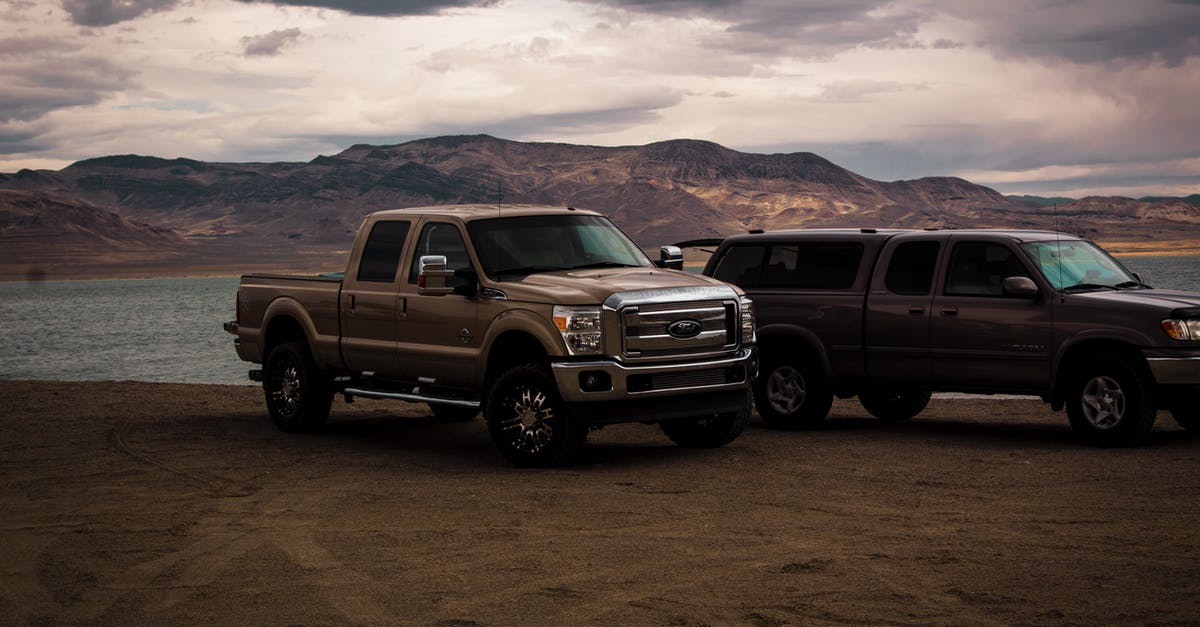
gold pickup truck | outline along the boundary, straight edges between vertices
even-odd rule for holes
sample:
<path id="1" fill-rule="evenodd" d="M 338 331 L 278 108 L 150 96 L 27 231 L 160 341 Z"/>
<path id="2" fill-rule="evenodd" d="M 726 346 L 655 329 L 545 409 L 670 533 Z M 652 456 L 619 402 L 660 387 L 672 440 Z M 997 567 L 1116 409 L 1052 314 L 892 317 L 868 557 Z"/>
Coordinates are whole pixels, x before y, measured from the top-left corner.
<path id="1" fill-rule="evenodd" d="M 589 430 L 620 422 L 657 423 L 671 440 L 682 446 L 721 447 L 740 435 L 751 408 L 751 383 L 757 369 L 753 304 L 737 287 L 683 270 L 679 248 L 664 247 L 656 264 L 602 214 L 570 208 L 466 205 L 416 208 L 376 212 L 363 221 L 343 275 L 304 277 L 251 274 L 242 277 L 237 297 L 237 320 L 226 324 L 241 359 L 263 365 L 249 376 L 262 382 L 269 416 L 284 431 L 314 430 L 327 420 L 333 396 L 394 399 L 427 403 L 434 415 L 447 420 L 469 420 L 482 410 L 493 442 L 509 461 L 519 466 L 553 466 L 569 462 L 583 447 Z"/>

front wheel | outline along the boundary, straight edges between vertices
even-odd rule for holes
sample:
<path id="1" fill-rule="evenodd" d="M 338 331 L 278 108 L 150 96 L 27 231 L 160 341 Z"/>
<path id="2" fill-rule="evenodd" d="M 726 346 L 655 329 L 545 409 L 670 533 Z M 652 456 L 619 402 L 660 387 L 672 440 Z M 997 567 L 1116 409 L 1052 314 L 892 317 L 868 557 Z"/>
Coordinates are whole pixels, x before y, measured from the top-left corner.
<path id="1" fill-rule="evenodd" d="M 502 374 L 492 387 L 487 402 L 485 416 L 491 438 L 503 456 L 517 467 L 550 467 L 569 463 L 580 451 L 586 442 L 587 428 L 576 421 L 569 411 L 569 406 L 561 400 L 554 380 L 545 367 L 539 364 L 526 364 L 514 368 Z"/>
<path id="2" fill-rule="evenodd" d="M 1075 431 L 1092 443 L 1103 446 L 1126 446 L 1135 444 L 1151 430 L 1156 417 L 1156 408 L 1146 377 L 1125 360 L 1097 355 L 1085 361 L 1072 375 L 1068 385 L 1067 412 L 1070 423 Z"/>
<path id="3" fill-rule="evenodd" d="M 747 419 L 746 412 L 728 412 L 700 418 L 675 419 L 662 422 L 660 426 L 665 435 L 679 446 L 694 448 L 713 448 L 722 446 L 736 439 L 744 429 Z"/>
<path id="4" fill-rule="evenodd" d="M 276 346 L 270 353 L 265 363 L 263 385 L 269 415 L 278 428 L 287 432 L 299 432 L 317 430 L 329 416 L 332 400 L 331 378 L 319 369 L 305 344 L 298 342 L 288 342 Z"/>
<path id="5" fill-rule="evenodd" d="M 770 428 L 794 430 L 819 426 L 825 419 L 832 405 L 833 396 L 823 373 L 816 365 L 808 361 L 767 361 L 756 383 L 755 404 L 761 417 Z"/>
<path id="6" fill-rule="evenodd" d="M 924 410 L 932 395 L 927 391 L 899 390 L 882 390 L 859 393 L 859 400 L 863 407 L 872 415 L 878 419 L 887 422 L 897 422 L 910 420 Z"/>

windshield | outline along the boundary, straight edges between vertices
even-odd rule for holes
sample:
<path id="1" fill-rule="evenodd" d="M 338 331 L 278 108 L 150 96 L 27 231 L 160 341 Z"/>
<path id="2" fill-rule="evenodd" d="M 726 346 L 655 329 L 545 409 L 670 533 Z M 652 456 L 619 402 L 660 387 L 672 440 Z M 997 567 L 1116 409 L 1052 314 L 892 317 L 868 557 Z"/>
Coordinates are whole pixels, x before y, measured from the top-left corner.
<path id="1" fill-rule="evenodd" d="M 546 215 L 478 220 L 468 223 L 468 230 L 485 274 L 496 280 L 543 272 L 588 268 L 623 267 L 647 267 L 652 265 L 644 253 L 605 217 L 590 215 Z"/>
<path id="2" fill-rule="evenodd" d="M 1045 241 L 1025 243 L 1022 247 L 1034 262 L 1047 281 L 1057 289 L 1121 289 L 1131 287 L 1142 287 L 1140 281 L 1105 251 L 1091 242 L 1076 240 L 1061 241 Z"/>

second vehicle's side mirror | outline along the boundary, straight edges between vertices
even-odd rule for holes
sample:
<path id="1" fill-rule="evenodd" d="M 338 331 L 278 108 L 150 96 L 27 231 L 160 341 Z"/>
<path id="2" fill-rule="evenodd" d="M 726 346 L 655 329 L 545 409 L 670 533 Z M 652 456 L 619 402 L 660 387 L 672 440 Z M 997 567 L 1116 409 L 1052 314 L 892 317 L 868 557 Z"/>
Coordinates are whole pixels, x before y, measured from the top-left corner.
<path id="1" fill-rule="evenodd" d="M 441 296 L 453 293 L 453 288 L 447 285 L 447 278 L 454 276 L 454 271 L 446 269 L 447 259 L 442 255 L 424 255 L 419 258 L 418 265 L 418 293 L 422 295 Z"/>
<path id="2" fill-rule="evenodd" d="M 1013 276 L 1003 279 L 1003 289 L 1006 296 L 1021 298 L 1029 298 L 1037 296 L 1039 290 L 1035 282 L 1028 277 L 1022 276 Z"/>
<path id="3" fill-rule="evenodd" d="M 657 264 L 660 268 L 679 270 L 683 270 L 683 256 L 682 251 L 678 246 L 665 245 L 660 248 L 660 258 Z"/>

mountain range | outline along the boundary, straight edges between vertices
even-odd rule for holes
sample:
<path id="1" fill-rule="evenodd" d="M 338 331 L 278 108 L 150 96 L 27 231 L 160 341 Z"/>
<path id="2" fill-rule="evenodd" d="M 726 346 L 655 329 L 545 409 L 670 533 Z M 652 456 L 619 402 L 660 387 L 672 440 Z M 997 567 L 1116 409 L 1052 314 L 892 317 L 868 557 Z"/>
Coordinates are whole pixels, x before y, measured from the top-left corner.
<path id="1" fill-rule="evenodd" d="M 337 267 L 364 215 L 380 209 L 450 203 L 539 203 L 587 208 L 604 212 L 644 247 L 702 237 L 719 237 L 755 228 L 862 227 L 962 228 L 967 227 L 1057 228 L 1103 241 L 1200 240 L 1200 206 L 1183 199 L 1088 198 L 1044 203 L 1033 197 L 1010 197 L 960 178 L 938 177 L 886 182 L 860 176 L 812 153 L 746 154 L 703 140 L 673 140 L 640 146 L 604 147 L 511 141 L 484 135 L 435 137 L 388 146 L 360 145 L 304 163 L 218 163 L 133 155 L 109 156 L 79 161 L 59 171 L 25 170 L 0 176 L 0 266 L 35 263 L 54 265 L 54 259 L 90 259 L 120 265 L 120 259 L 163 259 L 166 265 L 237 271 L 243 264 Z M 69 272 L 68 263 L 54 272 Z"/>

